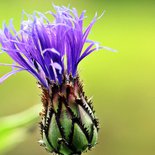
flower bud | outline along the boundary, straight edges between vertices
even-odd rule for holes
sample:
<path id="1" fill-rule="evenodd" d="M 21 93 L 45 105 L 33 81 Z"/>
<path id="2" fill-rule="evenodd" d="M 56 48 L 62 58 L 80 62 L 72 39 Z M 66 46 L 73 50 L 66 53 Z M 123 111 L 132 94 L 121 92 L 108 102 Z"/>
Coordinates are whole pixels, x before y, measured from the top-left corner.
<path id="1" fill-rule="evenodd" d="M 95 117 L 91 102 L 87 98 L 84 94 L 82 85 L 80 82 L 78 77 L 74 78 L 70 76 L 68 80 L 65 76 L 62 84 L 56 84 L 54 81 L 51 85 L 50 91 L 43 88 L 42 102 L 43 100 L 44 109 L 42 113 L 42 117 L 41 128 L 42 138 L 41 143 L 49 152 L 53 152 L 58 154 L 67 155 L 77 154 L 79 155 L 83 152 L 95 146 L 97 142 L 98 132 L 98 121 Z"/>

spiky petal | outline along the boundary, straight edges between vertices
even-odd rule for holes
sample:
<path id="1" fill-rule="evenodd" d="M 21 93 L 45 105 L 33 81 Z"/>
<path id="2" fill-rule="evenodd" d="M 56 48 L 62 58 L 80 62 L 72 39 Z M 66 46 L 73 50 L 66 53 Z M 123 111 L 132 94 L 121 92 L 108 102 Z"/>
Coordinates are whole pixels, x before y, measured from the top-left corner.
<path id="1" fill-rule="evenodd" d="M 27 16 L 27 20 L 23 20 L 21 24 L 21 29 L 17 32 L 14 28 L 11 19 L 9 26 L 3 25 L 3 30 L 0 31 L 0 43 L 2 46 L 2 50 L 10 56 L 16 65 L 12 65 L 15 70 L 0 78 L 0 83 L 2 83 L 5 79 L 19 71 L 25 70 L 31 73 L 44 87 L 49 88 L 48 81 L 53 81 L 57 82 L 62 83 L 62 75 L 65 73 L 74 77 L 76 77 L 77 73 L 77 67 L 81 60 L 94 51 L 101 48 L 98 43 L 87 39 L 89 33 L 92 27 L 97 19 L 97 14 L 88 26 L 84 29 L 83 23 L 85 16 L 85 12 L 84 10 L 79 17 L 75 8 L 71 9 L 63 7 L 54 6 L 56 13 L 50 12 L 43 14 L 39 12 L 35 12 L 31 15 L 27 14 L 24 11 L 23 16 Z M 47 14 L 54 17 L 54 22 L 52 22 L 47 18 Z M 83 48 L 85 44 L 88 48 L 84 49 Z"/>

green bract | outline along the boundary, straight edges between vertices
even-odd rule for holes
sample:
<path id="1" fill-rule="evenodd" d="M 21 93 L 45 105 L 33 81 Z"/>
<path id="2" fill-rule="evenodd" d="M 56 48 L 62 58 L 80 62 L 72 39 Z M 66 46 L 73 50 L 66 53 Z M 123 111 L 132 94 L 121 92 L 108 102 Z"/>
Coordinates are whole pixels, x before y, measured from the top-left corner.
<path id="1" fill-rule="evenodd" d="M 63 83 L 60 85 L 52 82 L 50 91 L 43 88 L 43 92 L 42 99 L 44 105 L 44 109 L 42 113 L 42 119 L 41 128 L 42 138 L 41 143 L 49 152 L 53 152 L 64 155 L 80 154 L 84 151 L 93 147 L 97 143 L 98 129 L 98 122 L 94 115 L 94 114 L 91 102 L 85 97 L 81 83 L 79 82 L 79 78 L 73 78 L 70 76 L 68 80 L 65 76 L 63 79 Z"/>

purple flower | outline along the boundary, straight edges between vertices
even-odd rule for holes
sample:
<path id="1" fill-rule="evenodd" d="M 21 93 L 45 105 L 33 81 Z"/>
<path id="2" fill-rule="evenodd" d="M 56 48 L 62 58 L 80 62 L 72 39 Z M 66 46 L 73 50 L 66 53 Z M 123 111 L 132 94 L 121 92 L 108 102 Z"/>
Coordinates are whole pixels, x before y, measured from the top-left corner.
<path id="1" fill-rule="evenodd" d="M 39 143 L 46 148 L 49 152 L 63 155 L 70 154 L 80 154 L 84 151 L 93 148 L 97 143 L 99 126 L 98 125 L 98 120 L 95 116 L 91 99 L 88 99 L 83 90 L 82 84 L 77 73 L 78 64 L 87 56 L 91 53 L 101 48 L 109 49 L 110 48 L 101 47 L 97 42 L 87 39 L 92 27 L 98 18 L 96 14 L 90 24 L 84 29 L 83 23 L 85 16 L 85 12 L 84 10 L 79 17 L 75 8 L 71 9 L 63 7 L 54 6 L 56 13 L 50 12 L 43 14 L 39 12 L 35 12 L 31 15 L 24 13 L 28 19 L 22 21 L 20 31 L 15 30 L 11 20 L 9 26 L 4 25 L 2 30 L 0 32 L 0 42 L 2 50 L 1 54 L 6 53 L 13 59 L 13 64 L 0 64 L 4 66 L 9 66 L 13 68 L 13 70 L 0 78 L 0 83 L 1 83 L 10 76 L 20 71 L 25 70 L 32 74 L 38 81 L 41 86 L 42 92 L 42 96 L 43 110 L 40 114 L 42 120 L 40 124 L 42 137 Z M 55 19 L 51 24 L 50 20 L 47 17 L 47 14 Z"/>
<path id="2" fill-rule="evenodd" d="M 61 83 L 62 81 L 62 75 L 71 75 L 76 78 L 78 63 L 91 53 L 100 48 L 99 43 L 87 39 L 90 31 L 97 19 L 97 14 L 93 19 L 86 29 L 84 29 L 83 23 L 85 16 L 85 12 L 84 10 L 79 17 L 75 8 L 71 9 L 63 7 L 54 6 L 56 13 L 50 12 L 43 14 L 39 12 L 35 12 L 31 15 L 25 13 L 23 14 L 27 16 L 27 20 L 22 20 L 21 25 L 20 32 L 15 30 L 11 20 L 9 26 L 3 25 L 3 30 L 0 31 L 0 42 L 2 46 L 2 50 L 10 56 L 14 62 L 13 64 L 0 64 L 0 65 L 11 66 L 13 67 L 13 71 L 12 71 L 0 78 L 0 83 L 1 83 L 10 76 L 20 71 L 25 70 L 32 74 L 44 87 L 48 88 L 48 82 L 53 81 Z M 50 22 L 46 16 L 47 14 L 54 17 L 54 22 Z M 88 46 L 84 50 L 84 45 Z"/>

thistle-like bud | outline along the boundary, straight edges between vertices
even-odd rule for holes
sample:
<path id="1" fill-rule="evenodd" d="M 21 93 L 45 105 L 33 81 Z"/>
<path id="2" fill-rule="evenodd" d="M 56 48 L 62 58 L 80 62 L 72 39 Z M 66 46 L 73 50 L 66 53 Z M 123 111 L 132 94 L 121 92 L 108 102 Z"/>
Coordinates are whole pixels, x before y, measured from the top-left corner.
<path id="1" fill-rule="evenodd" d="M 83 91 L 82 85 L 77 74 L 78 66 L 83 59 L 96 50 L 104 48 L 100 46 L 98 42 L 88 39 L 88 35 L 97 19 L 97 13 L 95 16 L 87 27 L 84 27 L 85 12 L 84 10 L 79 16 L 75 8 L 72 9 L 65 7 L 54 6 L 55 12 L 48 11 L 46 14 L 38 12 L 34 12 L 33 15 L 29 14 L 25 14 L 28 19 L 21 22 L 21 30 L 16 32 L 11 21 L 9 26 L 4 25 L 0 37 L 0 45 L 3 49 L 3 53 L 7 53 L 12 58 L 13 62 L 12 64 L 0 64 L 4 66 L 12 66 L 13 70 L 0 78 L 0 84 L 2 82 L 12 75 L 23 70 L 27 71 L 37 79 L 43 91 L 42 100 L 44 107 L 43 111 L 41 114 L 42 118 L 41 129 L 42 137 L 41 144 L 50 152 L 54 152 L 58 154 L 65 155 L 80 154 L 84 151 L 93 147 L 97 142 L 98 122 L 95 116 L 90 100 L 88 100 Z M 55 18 L 52 23 L 47 17 L 47 13 Z"/>
<path id="2" fill-rule="evenodd" d="M 51 85 L 50 93 L 48 90 L 44 89 L 43 90 L 42 100 L 44 105 L 44 109 L 42 113 L 42 117 L 41 128 L 42 138 L 41 143 L 49 152 L 53 152 L 64 155 L 80 154 L 84 151 L 93 147 L 97 143 L 98 131 L 98 121 L 95 117 L 93 108 L 91 103 L 84 94 L 82 85 L 78 77 L 74 78 L 70 76 L 71 77 L 67 80 L 65 76 L 61 85 L 57 84 L 54 81 Z"/>

